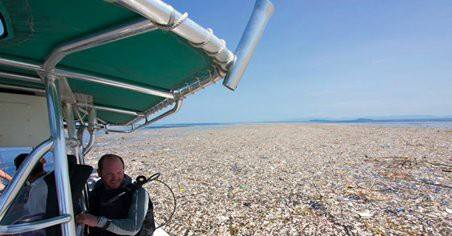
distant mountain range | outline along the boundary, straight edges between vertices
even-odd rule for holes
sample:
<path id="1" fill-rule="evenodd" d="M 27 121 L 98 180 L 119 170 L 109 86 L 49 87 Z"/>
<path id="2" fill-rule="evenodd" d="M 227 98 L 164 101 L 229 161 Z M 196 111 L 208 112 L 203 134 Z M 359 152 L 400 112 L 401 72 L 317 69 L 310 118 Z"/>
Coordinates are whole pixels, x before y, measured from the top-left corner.
<path id="1" fill-rule="evenodd" d="M 376 119 L 364 118 L 339 120 L 333 119 L 312 119 L 307 122 L 322 123 L 395 123 L 402 122 L 400 123 L 415 122 L 452 122 L 452 117 L 433 117 L 425 118 L 427 117 L 419 118 L 408 117 L 406 118 L 392 118 Z"/>
<path id="2" fill-rule="evenodd" d="M 452 122 L 452 115 L 448 116 L 443 116 L 413 115 L 410 116 L 378 116 L 358 118 L 343 118 L 339 119 L 335 118 L 305 118 L 285 120 L 273 121 L 240 122 L 222 122 L 200 123 L 166 123 L 149 126 L 147 127 L 151 129 L 156 128 L 158 129 L 163 128 L 185 127 L 200 126 L 216 126 L 227 125 L 248 124 L 271 123 L 409 123 L 432 122 Z"/>

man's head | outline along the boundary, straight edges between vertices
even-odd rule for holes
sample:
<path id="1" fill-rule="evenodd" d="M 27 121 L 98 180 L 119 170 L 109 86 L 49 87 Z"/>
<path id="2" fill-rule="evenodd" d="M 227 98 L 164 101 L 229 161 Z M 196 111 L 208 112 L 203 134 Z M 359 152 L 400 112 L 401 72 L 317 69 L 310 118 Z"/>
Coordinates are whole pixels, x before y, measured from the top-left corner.
<path id="1" fill-rule="evenodd" d="M 30 174 L 30 177 L 34 178 L 35 177 L 41 176 L 44 172 L 44 166 L 46 162 L 47 161 L 43 158 L 42 157 L 32 170 Z M 21 153 L 23 154 L 19 154 L 14 160 L 14 162 L 16 169 L 17 171 L 21 165 L 28 156 L 30 154 L 25 153 Z"/>
<path id="2" fill-rule="evenodd" d="M 119 188 L 122 184 L 124 179 L 124 163 L 123 159 L 119 156 L 114 154 L 104 154 L 98 162 L 98 173 L 107 189 L 115 189 Z"/>

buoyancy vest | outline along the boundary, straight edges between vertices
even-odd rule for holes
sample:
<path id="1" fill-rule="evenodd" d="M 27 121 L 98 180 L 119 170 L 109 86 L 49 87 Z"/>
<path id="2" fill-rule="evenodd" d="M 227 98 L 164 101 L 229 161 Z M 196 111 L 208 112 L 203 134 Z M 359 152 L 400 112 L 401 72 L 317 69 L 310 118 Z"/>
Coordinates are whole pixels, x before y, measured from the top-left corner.
<path id="1" fill-rule="evenodd" d="M 115 201 L 107 205 L 104 204 L 109 201 L 109 200 L 125 190 L 126 186 L 131 183 L 131 178 L 126 175 L 123 183 L 121 187 L 113 190 L 107 189 L 103 183 L 98 181 L 90 194 L 90 200 L 89 205 L 90 209 L 89 212 L 94 215 L 98 216 L 102 216 L 106 217 L 110 219 L 119 219 L 126 218 L 128 215 L 129 209 L 132 202 L 132 194 L 126 194 Z M 108 231 L 101 228 L 95 227 L 90 227 L 90 235 L 103 236 L 112 236 L 117 234 Z"/>

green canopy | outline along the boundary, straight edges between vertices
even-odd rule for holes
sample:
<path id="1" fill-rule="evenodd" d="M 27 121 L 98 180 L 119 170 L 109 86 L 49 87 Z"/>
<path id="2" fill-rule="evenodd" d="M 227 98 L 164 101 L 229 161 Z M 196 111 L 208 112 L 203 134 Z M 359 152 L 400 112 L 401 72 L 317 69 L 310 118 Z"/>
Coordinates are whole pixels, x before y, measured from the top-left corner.
<path id="1" fill-rule="evenodd" d="M 198 81 L 209 80 L 216 75 L 215 60 L 202 49 L 196 47 L 185 39 L 168 30 L 158 29 L 131 37 L 71 54 L 66 57 L 58 64 L 57 68 L 69 71 L 97 76 L 132 85 L 169 92 L 174 91 Z M 91 0 L 63 1 L 59 0 L 42 0 L 38 1 L 18 0 L 2 0 L 0 4 L 0 13 L 3 17 L 6 28 L 7 37 L 0 39 L 0 57 L 34 64 L 42 65 L 55 48 L 68 42 L 109 29 L 145 18 L 127 9 L 105 1 Z M 137 92 L 121 88 L 108 86 L 96 83 L 67 78 L 72 92 L 93 96 L 93 105 L 129 110 L 143 113 L 168 98 L 166 98 Z M 110 124 L 124 124 L 135 118 L 134 116 L 99 110 L 98 117 Z M 35 77 L 39 77 L 36 71 L 4 65 L 0 65 L 0 71 Z M 44 88 L 43 83 L 27 82 L 0 77 L 0 83 L 25 87 Z"/>

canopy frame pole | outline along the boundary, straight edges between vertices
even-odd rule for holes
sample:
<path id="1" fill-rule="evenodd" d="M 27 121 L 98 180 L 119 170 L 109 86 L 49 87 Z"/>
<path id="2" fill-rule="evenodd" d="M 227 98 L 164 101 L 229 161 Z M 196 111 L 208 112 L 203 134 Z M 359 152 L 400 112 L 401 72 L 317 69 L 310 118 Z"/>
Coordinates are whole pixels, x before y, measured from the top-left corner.
<path id="1" fill-rule="evenodd" d="M 170 31 L 179 36 L 189 41 L 193 46 L 201 49 L 214 59 L 216 65 L 224 76 L 233 62 L 235 57 L 233 53 L 228 49 L 224 40 L 215 36 L 212 29 L 206 29 L 190 19 L 187 13 L 182 14 L 176 10 L 170 5 L 158 0 L 110 0 L 109 2 L 113 3 L 139 14 L 148 19 L 160 28 L 160 29 Z"/>
<path id="2" fill-rule="evenodd" d="M 36 93 L 36 94 L 44 96 L 45 94 L 45 90 L 36 88 L 23 87 L 15 85 L 0 84 L 0 88 L 15 90 L 23 91 L 28 92 Z"/>
<path id="3" fill-rule="evenodd" d="M 98 110 L 102 110 L 116 113 L 130 115 L 140 117 L 146 116 L 142 113 L 134 111 L 129 110 L 110 107 L 94 105 L 79 103 L 75 105 L 82 107 L 88 108 L 92 108 Z M 33 88 L 21 87 L 22 86 L 8 85 L 0 84 L 0 88 L 10 89 L 29 92 L 33 92 L 38 94 L 41 95 L 45 95 L 46 91 L 42 89 Z M 85 113 L 89 115 L 89 111 L 85 110 L 83 110 Z M 99 117 L 95 119 L 99 120 Z M 105 123 L 107 122 L 103 121 L 101 122 Z"/>
<path id="4" fill-rule="evenodd" d="M 63 120 L 61 110 L 61 99 L 58 83 L 60 82 L 56 74 L 56 65 L 67 55 L 90 48 L 101 45 L 132 36 L 140 32 L 147 32 L 149 29 L 145 27 L 144 28 L 136 27 L 133 32 L 130 27 L 126 26 L 112 31 L 108 31 L 103 33 L 99 33 L 64 45 L 55 49 L 49 56 L 42 67 L 44 71 L 42 78 L 46 86 L 46 94 L 49 112 L 49 116 L 51 135 L 55 145 L 54 149 L 55 165 L 55 176 L 60 214 L 67 214 L 74 217 L 70 185 L 68 171 L 68 163 L 66 155 L 66 146 L 64 134 Z M 75 220 L 71 219 L 70 221 L 62 224 L 62 235 L 75 235 Z M 152 91 L 152 95 L 160 96 L 163 94 Z M 174 98 L 171 93 L 166 95 Z"/>
<path id="5" fill-rule="evenodd" d="M 80 141 L 80 152 L 78 158 L 78 163 L 84 165 L 85 165 L 85 161 L 84 158 L 94 145 L 96 136 L 95 133 L 96 129 L 98 129 L 95 109 L 91 108 L 89 108 L 86 112 L 88 116 L 89 119 L 87 124 L 81 124 L 78 128 L 76 136 L 77 136 L 79 141 Z M 89 209 L 89 193 L 88 184 L 85 184 L 84 187 L 83 192 L 84 206 L 84 210 Z M 84 130 L 87 128 L 90 135 L 88 145 L 85 147 L 83 143 Z M 74 109 L 78 109 L 77 105 L 76 107 L 75 105 Z"/>
<path id="6" fill-rule="evenodd" d="M 16 234 L 34 231 L 50 227 L 56 225 L 66 223 L 72 220 L 70 215 L 61 215 L 59 216 L 58 216 L 42 220 L 30 222 L 31 223 L 27 223 L 8 225 L 0 225 L 0 233 L 3 234 L 9 235 L 10 234 Z"/>
<path id="7" fill-rule="evenodd" d="M 243 75 L 247 68 L 253 54 L 262 36 L 267 24 L 271 17 L 274 11 L 274 7 L 272 3 L 268 0 L 256 0 L 254 8 L 251 16 L 248 22 L 247 26 L 237 47 L 235 52 L 236 58 L 233 64 L 227 74 L 222 84 L 227 88 L 233 91 L 236 89 Z"/>
<path id="8" fill-rule="evenodd" d="M 200 90 L 217 82 L 222 79 L 221 75 L 215 71 L 213 75 L 211 75 L 211 79 L 207 79 L 202 81 L 198 80 L 197 81 L 182 88 L 174 92 L 179 95 L 176 96 L 181 100 L 190 94 L 193 94 Z M 175 102 L 172 100 L 166 99 L 161 102 L 145 112 L 145 117 L 138 117 L 133 120 L 129 121 L 125 126 L 129 126 L 134 127 L 129 132 L 133 131 L 137 129 L 136 127 L 140 128 L 141 126 L 135 126 L 140 123 L 142 123 L 144 119 L 146 122 L 146 117 L 147 117 L 164 108 L 170 105 Z"/>
<path id="9" fill-rule="evenodd" d="M 72 149 L 72 153 L 76 158 L 78 164 L 85 164 L 84 160 L 83 139 L 83 134 L 84 126 L 79 126 L 77 130 L 76 122 L 74 117 L 74 113 L 76 112 L 77 107 L 75 103 L 67 102 L 63 102 L 63 113 L 66 121 L 68 134 L 68 138 L 67 142 Z M 88 185 L 85 183 L 82 193 L 83 199 L 81 202 L 81 206 L 84 212 L 88 209 L 89 196 Z M 76 225 L 77 235 L 84 230 L 84 226 L 83 225 Z M 92 137 L 89 138 L 92 140 Z"/>
<path id="10" fill-rule="evenodd" d="M 25 62 L 18 60 L 16 60 L 5 58 L 0 57 L 0 65 L 8 66 L 10 67 L 28 70 L 39 72 L 42 72 L 43 70 L 41 66 L 37 64 Z"/>
<path id="11" fill-rule="evenodd" d="M 182 14 L 169 5 L 160 1 L 152 0 L 139 0 L 135 1 L 127 0 L 113 0 L 112 2 L 127 8 L 149 19 L 136 22 L 136 25 L 146 23 L 152 26 L 152 30 L 159 29 L 170 31 L 188 40 L 193 46 L 198 47 L 214 58 L 216 72 L 221 80 L 235 63 L 236 57 L 226 46 L 225 42 L 214 35 L 211 29 L 205 29 L 188 18 L 186 13 Z M 66 56 L 72 53 L 101 45 L 135 35 L 136 34 L 122 31 L 131 25 L 127 25 L 111 31 L 101 32 L 79 40 L 67 43 L 55 49 L 50 55 L 42 67 L 41 66 L 23 62 L 16 62 L 6 59 L 0 58 L 0 64 L 12 65 L 42 71 L 51 71 L 56 75 L 73 78 L 77 78 L 80 74 L 76 73 L 63 71 L 55 69 L 57 64 Z M 148 114 L 153 112 L 163 104 L 167 105 L 176 102 L 176 107 L 186 94 L 175 92 L 170 92 L 172 97 L 167 97 L 162 103 L 155 106 L 146 111 L 144 118 L 144 124 L 148 124 Z M 268 10 L 265 14 L 258 13 L 259 17 L 251 17 L 259 19 L 255 22 L 265 22 L 263 27 L 257 27 L 261 32 L 273 10 L 272 4 L 267 0 L 257 0 L 256 5 L 265 5 Z M 94 76 L 82 76 L 82 80 L 90 81 L 108 85 L 114 84 L 117 81 L 106 81 L 99 80 Z M 133 130 L 144 125 L 134 125 L 141 123 L 143 118 L 137 112 L 137 117 L 127 124 Z M 195 86 L 196 90 L 216 82 L 218 78 L 214 77 L 203 85 Z M 116 84 L 114 86 L 118 87 L 127 86 L 132 90 L 136 89 L 127 84 L 120 85 Z M 249 38 L 260 38 L 259 34 L 253 32 L 254 36 Z M 247 46 L 252 45 L 253 48 L 257 43 L 247 44 Z M 245 54 L 252 54 L 252 50 L 247 50 L 251 52 Z M 254 12 L 257 12 L 256 7 Z"/>
<path id="12" fill-rule="evenodd" d="M 67 102 L 62 103 L 64 119 L 66 120 L 68 135 L 68 143 L 71 148 L 72 154 L 77 157 L 78 160 L 80 156 L 81 142 L 83 140 L 79 140 L 77 134 L 77 130 L 74 117 L 74 111 L 73 113 L 74 108 L 73 104 Z"/>
<path id="13" fill-rule="evenodd" d="M 57 76 L 65 77 L 69 79 L 73 79 L 77 80 L 90 82 L 118 88 L 125 89 L 139 93 L 156 96 L 167 98 L 174 98 L 173 93 L 166 91 L 149 88 L 144 87 L 125 83 L 97 76 L 69 71 L 60 69 L 56 69 L 54 74 Z M 36 64 L 23 62 L 20 61 L 3 58 L 0 57 L 0 65 L 10 66 L 16 68 L 33 70 L 39 73 L 44 72 L 43 68 Z M 1 72 L 6 74 L 6 78 L 42 84 L 41 78 L 36 77 L 10 73 L 8 72 Z"/>
<path id="14" fill-rule="evenodd" d="M 51 137 L 54 144 L 54 149 L 53 153 L 55 170 L 54 169 L 55 176 L 55 180 L 57 191 L 57 196 L 60 214 L 61 215 L 68 215 L 72 218 L 68 222 L 62 223 L 62 235 L 68 236 L 71 235 L 75 235 L 75 224 L 74 213 L 72 203 L 72 198 L 70 186 L 68 166 L 68 160 L 66 152 L 66 146 L 63 123 L 61 100 L 58 83 L 62 82 L 52 73 L 47 73 L 43 75 L 46 85 L 46 94 L 50 127 Z"/>
<path id="15" fill-rule="evenodd" d="M 54 75 L 72 79 L 90 82 L 118 88 L 125 89 L 136 92 L 144 94 L 163 97 L 168 98 L 173 98 L 173 94 L 171 92 L 160 90 L 134 85 L 112 80 L 107 78 L 86 74 L 74 72 L 66 70 L 59 69 L 55 69 Z M 0 65 L 3 65 L 21 69 L 31 70 L 41 74 L 44 70 L 40 65 L 36 64 L 19 61 L 0 57 Z M 37 77 L 23 75 L 6 72 L 9 79 L 13 79 L 31 82 L 39 83 L 43 83 L 41 79 Z"/>
<path id="16" fill-rule="evenodd" d="M 76 80 L 85 81 L 117 88 L 126 89 L 134 92 L 161 97 L 166 98 L 174 99 L 174 96 L 172 92 L 139 86 L 125 83 L 108 79 L 102 77 L 79 73 L 62 70 L 56 70 L 56 74 L 59 76 L 63 76 L 67 78 Z"/>
<path id="17" fill-rule="evenodd" d="M 144 33 L 156 30 L 158 27 L 150 21 L 146 20 L 139 20 L 134 22 L 117 27 L 112 29 L 108 29 L 104 31 L 96 33 L 68 43 L 63 45 L 59 47 L 54 50 L 46 61 L 43 68 L 54 68 L 64 57 L 73 53 L 81 51 L 113 42 Z"/>
<path id="18" fill-rule="evenodd" d="M 10 79 L 22 81 L 36 83 L 38 84 L 42 84 L 42 82 L 40 78 L 39 77 L 35 77 L 31 76 L 23 75 L 12 73 L 0 71 L 0 77 L 8 79 Z"/>
<path id="19" fill-rule="evenodd" d="M 158 29 L 152 22 L 140 20 L 140 21 L 115 28 L 111 30 L 108 30 L 90 35 L 77 40 L 66 43 L 54 49 L 45 62 L 42 67 L 46 71 L 51 71 L 55 69 L 57 64 L 67 56 L 71 54 L 120 40 Z M 119 83 L 115 81 L 108 81 L 97 78 L 94 76 L 84 76 L 83 80 L 87 80 L 93 82 L 95 81 L 102 84 L 107 84 L 118 87 L 126 86 L 125 88 L 131 88 L 137 90 L 144 90 L 142 87 L 126 84 Z M 145 89 L 147 93 L 151 95 L 174 99 L 174 95 L 170 92 L 166 92 L 153 89 Z M 76 77 L 75 73 L 69 73 L 65 72 L 60 74 L 62 76 L 71 78 Z"/>
<path id="20" fill-rule="evenodd" d="M 92 109 L 95 113 L 95 110 L 102 110 L 116 113 L 129 115 L 136 116 L 136 118 L 130 121 L 126 125 L 122 126 L 128 128 L 133 126 L 130 131 L 126 132 L 131 132 L 139 128 L 143 127 L 143 125 L 137 125 L 142 122 L 146 122 L 146 118 L 158 111 L 171 104 L 176 102 L 172 99 L 166 99 L 158 104 L 152 107 L 144 113 L 123 109 L 88 104 L 82 103 L 76 103 L 74 107 L 78 107 L 81 111 L 88 115 L 90 114 L 89 110 Z M 205 82 L 198 82 L 185 87 L 179 90 L 174 92 L 174 94 L 177 94 L 178 100 L 183 100 L 187 94 L 193 93 L 209 85 L 218 81 L 223 78 L 219 76 L 211 80 L 205 80 Z M 29 88 L 11 85 L 6 85 L 0 84 L 0 88 L 13 89 L 17 90 L 33 92 L 41 95 L 45 95 L 46 91 L 42 89 Z M 86 155 L 94 144 L 95 140 L 95 134 L 94 132 L 90 134 L 89 144 L 86 148 L 83 148 L 84 155 Z M 101 121 L 104 125 L 108 124 L 104 121 L 103 121 L 96 117 L 95 119 Z M 114 130 L 109 130 L 116 133 L 120 131 Z M 12 74 L 11 78 L 17 75 L 16 74 Z M 93 126 L 97 128 L 97 125 Z"/>
<path id="21" fill-rule="evenodd" d="M 96 105 L 87 104 L 81 103 L 77 103 L 77 105 L 82 107 L 89 108 L 93 108 L 97 110 L 100 110 L 112 112 L 122 114 L 130 115 L 139 117 L 143 117 L 144 116 L 142 113 L 134 111 L 123 109 L 109 107 Z"/>
<path id="22" fill-rule="evenodd" d="M 141 120 L 142 123 L 144 118 L 144 122 L 145 123 L 139 124 L 141 122 L 134 122 L 133 124 L 129 125 L 116 127 L 114 126 L 107 125 L 106 130 L 109 132 L 125 133 L 129 133 L 140 128 L 155 122 L 175 113 L 179 111 L 182 105 L 182 99 L 178 99 L 175 104 L 173 108 L 158 116 L 154 118 L 149 120 L 147 115 L 143 118 L 139 120 Z M 125 128 L 129 128 L 125 130 L 121 130 L 121 128 Z"/>
<path id="23" fill-rule="evenodd" d="M 97 117 L 97 114 L 96 116 L 96 123 L 95 128 L 105 128 L 105 124 L 106 125 L 109 123 Z M 89 111 L 86 109 L 79 107 L 78 106 L 78 110 L 86 115 L 90 116 L 89 115 Z M 80 123 L 83 124 L 85 123 Z M 100 126 L 99 124 L 100 122 Z"/>
<path id="24" fill-rule="evenodd" d="M 96 137 L 96 133 L 95 133 L 97 125 L 97 116 L 96 109 L 92 108 L 88 108 L 88 126 L 87 128 L 90 135 L 90 137 L 88 143 L 86 147 L 83 146 L 83 157 L 88 154 L 93 147 L 95 143 Z M 82 140 L 82 137 L 79 138 Z M 84 159 L 83 162 L 82 164 L 84 164 Z"/>
<path id="25" fill-rule="evenodd" d="M 180 100 L 177 100 L 173 108 L 154 118 L 150 120 L 147 120 L 148 118 L 146 115 L 146 122 L 136 127 L 134 127 L 134 125 L 131 126 L 132 130 L 135 130 L 145 126 L 149 124 L 153 123 L 162 119 L 179 111 L 182 105 L 182 99 L 178 99 Z"/>
<path id="26" fill-rule="evenodd" d="M 0 221 L 3 219 L 12 203 L 22 187 L 29 176 L 32 170 L 36 164 L 47 152 L 51 150 L 54 144 L 54 141 L 49 139 L 38 145 L 27 157 L 19 168 L 17 172 L 11 182 L 7 187 L 3 194 L 0 197 Z M 0 229 L 0 233 L 6 233 L 2 232 Z"/>

